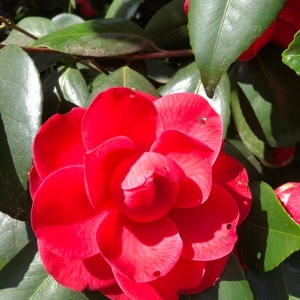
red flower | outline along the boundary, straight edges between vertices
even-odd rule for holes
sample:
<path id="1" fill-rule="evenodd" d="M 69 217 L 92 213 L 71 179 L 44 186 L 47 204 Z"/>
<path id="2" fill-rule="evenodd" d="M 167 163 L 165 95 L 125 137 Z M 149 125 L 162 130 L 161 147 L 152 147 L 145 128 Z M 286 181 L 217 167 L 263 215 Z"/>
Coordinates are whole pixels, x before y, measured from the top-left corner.
<path id="1" fill-rule="evenodd" d="M 202 96 L 188 93 L 175 94 L 156 99 L 152 96 L 125 88 L 112 88 L 97 95 L 88 109 L 76 108 L 66 114 L 53 116 L 42 126 L 35 139 L 33 148 L 34 166 L 30 173 L 30 188 L 33 199 L 32 225 L 38 240 L 39 251 L 46 270 L 61 284 L 77 291 L 87 288 L 100 291 L 112 299 L 142 299 L 146 294 L 148 299 L 178 299 L 178 292 L 192 293 L 201 291 L 214 284 L 219 277 L 237 240 L 236 227 L 248 214 L 251 200 L 246 171 L 240 163 L 220 150 L 222 143 L 222 123 L 220 117 Z"/>
<path id="2" fill-rule="evenodd" d="M 283 185 L 279 187 L 275 190 L 275 193 L 282 204 L 286 210 L 294 220 L 294 221 L 300 225 L 300 200 L 299 202 L 300 196 L 300 183 L 298 182 L 291 182 Z"/>
<path id="3" fill-rule="evenodd" d="M 76 0 L 76 3 L 80 3 L 81 5 L 81 10 L 84 16 L 89 17 L 93 17 L 91 16 L 95 15 L 95 12 L 91 5 L 89 0 Z"/>

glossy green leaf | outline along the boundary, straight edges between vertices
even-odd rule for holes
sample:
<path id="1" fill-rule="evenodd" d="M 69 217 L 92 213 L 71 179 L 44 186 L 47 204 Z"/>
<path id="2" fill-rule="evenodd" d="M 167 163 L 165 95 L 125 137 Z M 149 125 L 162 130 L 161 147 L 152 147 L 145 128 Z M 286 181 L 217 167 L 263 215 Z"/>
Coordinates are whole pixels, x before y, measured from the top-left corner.
<path id="1" fill-rule="evenodd" d="M 133 17 L 141 3 L 144 1 L 140 0 L 125 0 L 127 1 L 121 0 L 114 0 L 110 6 L 106 14 L 105 18 L 117 18 L 130 19 Z"/>
<path id="2" fill-rule="evenodd" d="M 78 293 L 61 286 L 51 276 L 47 274 L 42 264 L 37 250 L 36 239 L 33 239 L 7 264 L 4 267 L 0 272 L 0 299 L 11 300 L 22 300 L 26 299 L 37 300 L 53 299 L 62 300 L 68 299 L 77 300 L 95 300 L 108 299 L 97 292 Z"/>
<path id="3" fill-rule="evenodd" d="M 187 17 L 183 9 L 184 0 L 173 0 L 158 11 L 150 20 L 147 25 L 145 29 L 152 41 L 159 47 L 166 50 L 183 49 L 190 47 L 189 42 L 189 38 L 187 26 Z"/>
<path id="4" fill-rule="evenodd" d="M 201 81 L 199 71 L 197 68 L 196 62 L 195 62 L 178 71 L 174 77 L 160 90 L 161 95 L 171 94 L 175 93 L 184 92 L 189 92 L 196 93 L 204 97 L 211 105 L 222 118 L 224 126 L 224 132 L 223 137 L 227 136 L 226 135 L 227 129 L 230 119 L 230 87 L 229 80 L 227 74 L 224 75 L 216 89 L 216 93 L 212 99 L 208 98 L 205 92 L 204 87 Z"/>
<path id="5" fill-rule="evenodd" d="M 93 85 L 93 91 L 91 97 L 92 98 L 98 93 L 107 89 L 111 87 L 115 87 L 122 86 L 141 91 L 152 95 L 158 97 L 160 97 L 156 90 L 148 80 L 144 77 L 135 71 L 127 67 L 122 67 L 109 75 L 109 76 L 105 77 L 100 74 L 99 80 L 95 79 L 98 82 Z"/>
<path id="6" fill-rule="evenodd" d="M 277 267 L 271 271 L 264 273 L 260 273 L 247 268 L 246 275 L 256 300 L 299 300 L 300 298 L 300 252 L 298 251 L 294 253 L 289 257 L 281 264 Z"/>
<path id="7" fill-rule="evenodd" d="M 28 219 L 31 202 L 27 192 L 28 186 L 28 173 L 32 164 L 32 146 L 33 140 L 41 124 L 42 102 L 43 99 L 39 74 L 28 54 L 18 47 L 13 45 L 9 45 L 0 50 L 0 113 L 1 117 L 0 122 L 0 195 L 1 201 L 0 210 L 17 219 Z"/>
<path id="8" fill-rule="evenodd" d="M 217 281 L 216 285 L 209 288 L 201 293 L 193 295 L 185 295 L 179 298 L 182 300 L 233 300 L 237 299 L 248 300 L 252 300 L 254 299 L 248 283 L 245 277 L 245 275 L 236 258 L 233 254 L 231 254 L 227 263 L 224 270 L 221 275 L 220 280 Z"/>
<path id="9" fill-rule="evenodd" d="M 294 222 L 284 209 L 277 198 L 273 190 L 267 183 L 261 182 L 255 182 L 250 185 L 252 196 L 252 206 L 249 214 L 247 218 L 241 225 L 239 231 L 239 237 L 238 242 L 240 255 L 249 267 L 261 271 L 270 271 L 280 264 L 285 259 L 294 252 L 300 249 L 300 226 Z"/>
<path id="10" fill-rule="evenodd" d="M 84 19 L 74 14 L 68 13 L 61 13 L 52 18 L 51 21 L 55 24 L 58 29 L 64 28 L 68 26 L 84 22 Z"/>
<path id="11" fill-rule="evenodd" d="M 89 103 L 90 94 L 88 90 L 87 85 L 80 71 L 76 68 L 72 67 L 67 67 L 64 71 L 60 76 L 59 78 L 59 82 L 62 94 L 66 100 L 78 106 L 82 107 L 86 107 L 90 104 Z"/>
<path id="12" fill-rule="evenodd" d="M 299 123 L 300 108 L 299 104 L 300 92 L 299 88 L 300 82 L 300 77 L 296 75 L 293 71 L 281 62 L 281 54 L 282 48 L 272 43 L 265 47 L 251 60 L 247 62 L 240 63 L 238 79 L 238 85 L 240 89 L 239 95 L 239 99 L 242 111 L 247 123 L 255 135 L 263 142 L 273 147 L 287 147 L 295 145 L 300 139 L 300 121 Z"/>
<path id="13" fill-rule="evenodd" d="M 38 38 L 39 38 L 50 33 L 57 31 L 57 27 L 55 26 L 53 22 L 46 18 L 38 17 L 28 17 L 23 19 L 16 25 L 25 30 Z M 27 46 L 33 43 L 34 41 L 35 40 L 30 37 L 29 37 L 22 33 L 14 29 L 13 29 L 9 35 L 2 43 L 7 45 L 9 44 L 13 44 L 21 46 Z"/>
<path id="14" fill-rule="evenodd" d="M 33 60 L 35 65 L 39 72 L 40 72 L 44 71 L 58 62 L 62 59 L 64 55 L 59 53 L 38 53 L 32 52 L 28 54 L 30 55 L 30 56 Z"/>
<path id="15" fill-rule="evenodd" d="M 84 56 L 107 57 L 132 53 L 151 48 L 152 43 L 142 28 L 128 20 L 120 19 L 100 19 L 72 25 L 45 36 L 36 41 L 33 46 L 45 47 L 68 54 L 80 55 Z"/>
<path id="16" fill-rule="evenodd" d="M 272 1 L 266 0 L 257 1 L 253 0 L 242 1 L 238 0 L 222 0 L 208 1 L 190 0 L 188 19 L 188 23 L 192 48 L 201 73 L 201 77 L 205 90 L 209 97 L 213 96 L 216 86 L 223 75 L 244 50 L 248 49 L 251 44 L 258 38 L 277 16 L 279 12 L 285 4 L 285 0 Z"/>
<path id="17" fill-rule="evenodd" d="M 231 140 L 226 140 L 225 143 L 224 151 L 231 156 L 237 159 L 244 166 L 247 171 L 249 177 L 249 181 L 255 181 L 262 180 L 262 177 L 263 169 L 261 164 L 255 157 L 245 146 L 242 141 L 238 140 L 234 140 L 230 139 Z"/>
<path id="18" fill-rule="evenodd" d="M 34 234 L 32 230 L 29 222 L 19 221 L 14 219 L 7 215 L 0 212 L 0 237 L 1 235 L 0 244 L 0 256 L 3 260 L 5 264 L 12 259 L 12 257 L 18 253 L 28 242 L 34 238 Z M 1 266 L 1 261 L 0 264 Z"/>
<path id="19" fill-rule="evenodd" d="M 294 37 L 294 39 L 290 44 L 288 48 L 282 54 L 283 59 L 282 60 L 284 63 L 292 69 L 300 76 L 300 30 Z"/>
<path id="20" fill-rule="evenodd" d="M 156 81 L 157 82 L 164 84 L 168 83 L 173 77 L 178 70 L 178 67 L 168 63 L 168 60 L 164 59 L 152 59 L 146 61 L 147 70 L 148 72 L 147 77 Z"/>

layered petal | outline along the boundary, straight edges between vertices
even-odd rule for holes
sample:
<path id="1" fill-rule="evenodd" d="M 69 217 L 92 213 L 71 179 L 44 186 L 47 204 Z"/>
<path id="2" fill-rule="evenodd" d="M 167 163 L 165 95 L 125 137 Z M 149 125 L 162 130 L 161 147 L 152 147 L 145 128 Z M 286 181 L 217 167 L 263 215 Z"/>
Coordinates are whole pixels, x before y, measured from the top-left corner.
<path id="1" fill-rule="evenodd" d="M 146 294 L 147 299 L 156 300 L 162 299 L 165 300 L 173 300 L 179 298 L 179 294 L 183 289 L 190 288 L 197 286 L 200 282 L 203 276 L 206 263 L 204 262 L 187 260 L 182 258 L 180 258 L 172 270 L 168 274 L 153 281 L 141 283 L 137 283 L 129 279 L 118 272 L 114 272 L 116 278 L 118 283 L 122 289 L 132 300 L 136 300 L 145 299 Z"/>
<path id="2" fill-rule="evenodd" d="M 231 194 L 235 200 L 237 205 L 239 209 L 240 214 L 239 225 L 246 218 L 251 208 L 252 198 L 250 190 L 248 186 L 248 176 L 246 171 L 242 164 L 232 157 L 228 155 L 223 151 L 221 151 L 212 169 L 213 173 L 213 182 L 214 182 L 221 186 Z"/>
<path id="3" fill-rule="evenodd" d="M 103 288 L 99 289 L 99 291 L 110 299 L 115 300 L 133 300 L 128 297 L 119 286 L 116 282 L 116 284 L 112 286 L 107 288 Z"/>
<path id="4" fill-rule="evenodd" d="M 102 217 L 101 213 L 92 207 L 85 191 L 83 166 L 70 166 L 58 170 L 47 177 L 43 182 L 37 192 L 33 204 L 31 216 L 32 226 L 37 238 L 41 240 L 50 251 L 59 256 L 71 259 L 84 259 L 99 253 L 96 237 L 96 233 L 97 227 Z"/>
<path id="5" fill-rule="evenodd" d="M 180 256 L 182 248 L 182 242 L 175 225 L 171 222 L 169 218 L 165 217 L 153 222 L 145 223 L 140 223 L 132 221 L 117 211 L 111 211 L 104 216 L 99 226 L 97 234 L 98 244 L 101 252 L 104 257 L 115 270 L 132 280 L 136 282 L 144 282 L 153 280 L 165 275 L 174 267 Z"/>
<path id="6" fill-rule="evenodd" d="M 81 291 L 87 288 L 91 290 L 96 290 L 102 288 L 106 288 L 114 285 L 116 281 L 111 269 L 111 268 L 103 258 L 101 254 L 98 254 L 85 260 L 72 260 L 58 256 L 46 248 L 42 242 L 38 239 L 38 245 L 40 257 L 47 272 L 59 283 L 75 291 Z M 91 268 L 93 272 L 89 272 Z"/>
<path id="7" fill-rule="evenodd" d="M 223 127 L 221 118 L 209 104 L 206 99 L 196 94 L 186 93 L 180 93 L 176 94 L 167 95 L 159 99 L 154 102 L 162 122 L 162 127 L 164 131 L 170 129 L 181 131 L 189 135 L 198 140 L 209 148 L 212 149 L 213 153 L 211 160 L 213 163 L 219 152 L 222 141 L 222 135 Z"/>
<path id="8" fill-rule="evenodd" d="M 40 129 L 35 138 L 33 146 L 33 158 L 35 167 L 41 179 L 45 179 L 51 173 L 63 167 L 73 165 L 79 165 L 83 164 L 83 158 L 85 151 L 81 135 L 81 123 L 86 110 L 82 108 L 75 108 L 63 115 L 57 114 L 50 118 Z"/>
<path id="9" fill-rule="evenodd" d="M 183 294 L 192 294 L 199 293 L 214 285 L 219 278 L 224 269 L 229 258 L 229 255 L 227 255 L 223 257 L 215 260 L 209 261 L 206 262 L 204 276 L 200 283 L 197 287 L 189 289 L 185 289 L 180 292 Z"/>
<path id="10" fill-rule="evenodd" d="M 186 176 L 186 180 L 181 183 L 179 194 L 175 206 L 180 207 L 194 207 L 206 201 L 210 193 L 212 181 L 212 175 L 210 163 L 212 158 L 210 154 L 213 154 L 212 150 L 198 140 L 195 139 L 183 133 L 176 130 L 168 130 L 163 132 L 151 147 L 151 151 L 160 153 L 171 159 L 181 167 Z"/>
<path id="11" fill-rule="evenodd" d="M 41 177 L 40 179 L 39 175 L 36 170 L 35 166 L 32 166 L 28 175 L 29 175 L 29 188 L 32 199 L 33 201 L 36 193 L 38 189 L 42 182 Z"/>
<path id="12" fill-rule="evenodd" d="M 119 210 L 131 219 L 140 222 L 150 222 L 162 217 L 173 207 L 177 197 L 179 189 L 179 184 L 186 178 L 181 168 L 174 162 L 168 158 L 158 153 L 146 152 L 141 155 L 135 155 L 131 156 L 118 165 L 113 175 L 111 185 L 111 191 L 113 198 L 116 202 Z"/>
<path id="13" fill-rule="evenodd" d="M 139 151 L 145 151 L 149 150 L 156 137 L 156 132 L 159 126 L 157 112 L 151 100 L 143 94 L 126 88 L 119 87 L 109 89 L 97 95 L 86 112 L 82 125 L 82 133 L 84 145 L 88 151 L 92 150 L 107 140 L 117 136 L 127 136 L 132 140 Z"/>
<path id="14" fill-rule="evenodd" d="M 122 162 L 126 158 L 136 152 L 133 142 L 129 138 L 120 136 L 121 137 L 116 137 L 104 142 L 98 147 L 86 154 L 84 159 L 85 179 L 87 189 L 87 193 L 92 204 L 97 208 L 109 208 L 112 204 L 110 200 L 110 181 L 113 173 L 118 164 Z"/>
<path id="15" fill-rule="evenodd" d="M 196 207 L 183 209 L 176 208 L 172 209 L 168 215 L 176 226 L 182 239 L 183 243 L 182 257 L 189 259 L 205 261 L 218 259 L 226 255 L 231 252 L 237 239 L 236 231 L 236 227 L 239 217 L 238 209 L 232 196 L 224 189 L 216 184 L 213 184 L 210 196 L 206 202 Z"/>

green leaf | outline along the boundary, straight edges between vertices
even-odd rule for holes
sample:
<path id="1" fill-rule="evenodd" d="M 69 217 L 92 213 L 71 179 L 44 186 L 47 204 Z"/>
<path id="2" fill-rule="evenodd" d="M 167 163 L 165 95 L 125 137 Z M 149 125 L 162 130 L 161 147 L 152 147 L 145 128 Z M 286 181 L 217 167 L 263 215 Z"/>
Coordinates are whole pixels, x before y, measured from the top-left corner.
<path id="1" fill-rule="evenodd" d="M 62 94 L 66 100 L 78 106 L 82 107 L 86 107 L 90 104 L 89 97 L 90 99 L 90 94 L 88 90 L 87 85 L 80 71 L 76 68 L 72 67 L 67 67 L 64 71 L 59 78 L 59 82 Z"/>
<path id="2" fill-rule="evenodd" d="M 160 94 L 163 95 L 183 92 L 187 92 L 196 93 L 204 97 L 211 105 L 221 117 L 223 121 L 224 130 L 223 137 L 227 136 L 226 135 L 227 129 L 230 119 L 230 87 L 229 80 L 227 75 L 225 73 L 216 89 L 216 93 L 212 99 L 208 98 L 205 92 L 204 87 L 201 81 L 200 76 L 199 70 L 197 68 L 196 62 L 195 62 L 178 71 L 174 77 L 160 90 Z"/>
<path id="3" fill-rule="evenodd" d="M 281 263 L 286 258 L 294 252 L 300 249 L 300 226 L 294 222 L 284 209 L 277 198 L 272 188 L 267 184 L 263 182 L 255 182 L 250 185 L 253 200 L 251 210 L 246 220 L 241 225 L 239 231 L 239 237 L 238 242 L 240 254 L 248 267 L 261 271 L 269 271 L 273 269 Z"/>
<path id="4" fill-rule="evenodd" d="M 57 31 L 57 27 L 55 26 L 53 22 L 46 18 L 38 17 L 28 17 L 23 19 L 16 25 L 25 30 L 38 38 L 39 38 L 50 33 Z M 27 46 L 33 43 L 34 41 L 35 40 L 18 31 L 14 29 L 13 29 L 9 35 L 2 43 L 7 45 L 9 44 L 13 44 L 21 46 Z"/>
<path id="5" fill-rule="evenodd" d="M 169 3 L 162 8 L 151 18 L 146 27 L 145 30 L 153 42 L 160 48 L 169 50 L 189 48 L 190 46 L 189 42 L 189 38 L 187 26 L 187 17 L 185 13 L 183 8 L 184 0 L 174 0 Z"/>
<path id="6" fill-rule="evenodd" d="M 33 60 L 39 72 L 45 71 L 48 68 L 52 66 L 62 59 L 64 55 L 59 53 L 37 53 L 31 52 L 33 53 L 29 53 L 30 56 Z"/>
<path id="7" fill-rule="evenodd" d="M 89 300 L 95 300 L 108 299 L 97 292 L 77 293 L 66 288 L 57 283 L 51 276 L 47 274 L 43 266 L 37 250 L 36 239 L 32 239 L 7 265 L 6 264 L 0 272 L 0 299 L 11 300 L 20 300 L 29 299 L 33 300 L 56 299 Z"/>
<path id="8" fill-rule="evenodd" d="M 0 244 L 0 261 L 2 257 L 5 264 L 12 259 L 12 257 L 18 253 L 28 242 L 34 238 L 34 234 L 32 230 L 29 222 L 25 222 L 16 220 L 7 215 L 0 212 L 0 237 L 1 235 Z M 1 261 L 0 264 L 1 266 Z"/>
<path id="9" fill-rule="evenodd" d="M 209 97 L 213 96 L 216 86 L 223 75 L 228 69 L 232 62 L 234 62 L 244 50 L 248 49 L 251 44 L 258 38 L 277 16 L 279 12 L 285 4 L 285 0 L 272 1 L 266 0 L 250 0 L 246 1 L 234 0 L 226 0 L 206 1 L 190 0 L 188 19 L 188 26 L 190 34 L 191 45 L 196 58 L 205 90 Z"/>
<path id="10" fill-rule="evenodd" d="M 114 0 L 110 6 L 106 14 L 105 18 L 117 18 L 130 19 L 132 18 L 139 7 L 143 0 L 125 0 L 127 1 L 121 0 Z"/>
<path id="11" fill-rule="evenodd" d="M 28 184 L 28 172 L 32 165 L 32 146 L 34 138 L 41 124 L 42 100 L 42 92 L 39 74 L 31 59 L 23 50 L 16 46 L 12 45 L 8 45 L 0 51 L 0 142 L 1 146 L 0 151 L 0 197 L 1 199 L 0 210 L 17 219 L 23 220 L 29 217 L 29 212 L 31 205 L 31 201 L 27 194 Z"/>
<path id="12" fill-rule="evenodd" d="M 283 63 L 284 63 L 292 69 L 300 76 L 300 31 L 298 31 L 294 37 L 293 41 L 290 43 L 288 49 L 285 50 L 282 54 L 283 60 L 282 58 Z"/>
<path id="13" fill-rule="evenodd" d="M 226 153 L 235 158 L 244 166 L 247 171 L 249 177 L 249 181 L 255 181 L 262 180 L 262 175 L 263 171 L 262 166 L 258 160 L 253 155 L 245 146 L 242 141 L 238 140 L 234 140 L 230 139 L 231 140 L 226 140 L 224 150 Z"/>
<path id="14" fill-rule="evenodd" d="M 142 28 L 128 20 L 120 19 L 99 19 L 69 26 L 47 35 L 41 38 L 34 43 L 33 46 L 43 47 L 47 47 L 53 50 L 69 54 L 86 56 L 105 57 L 128 54 L 133 53 L 151 48 L 152 43 Z"/>
<path id="15" fill-rule="evenodd" d="M 182 300 L 234 300 L 239 299 L 248 300 L 252 300 L 254 299 L 248 283 L 245 277 L 245 275 L 236 258 L 233 254 L 231 254 L 227 263 L 224 270 L 221 275 L 220 280 L 217 281 L 216 285 L 198 294 L 192 295 L 185 295 L 179 298 Z"/>
<path id="16" fill-rule="evenodd" d="M 294 145 L 300 141 L 300 124 L 299 120 L 300 110 L 299 102 L 300 94 L 299 88 L 300 82 L 300 77 L 296 75 L 293 71 L 281 62 L 281 54 L 282 48 L 272 43 L 265 47 L 251 60 L 247 62 L 240 63 L 238 79 L 238 86 L 240 87 L 239 98 L 242 111 L 247 123 L 255 135 L 263 142 L 273 147 L 289 147 Z"/>
<path id="17" fill-rule="evenodd" d="M 150 59 L 152 60 L 147 60 L 145 61 L 147 68 L 148 73 L 147 77 L 156 81 L 160 83 L 165 84 L 171 80 L 171 79 L 175 74 L 178 70 L 178 67 L 168 63 L 168 60 L 164 59 Z"/>
<path id="18" fill-rule="evenodd" d="M 91 97 L 92 98 L 98 93 L 107 89 L 111 87 L 115 87 L 122 86 L 141 91 L 152 95 L 158 97 L 160 97 L 156 90 L 148 80 L 144 77 L 135 71 L 127 67 L 123 67 L 113 72 L 109 75 L 105 77 L 101 74 L 98 82 L 97 78 L 94 80 L 97 80 L 97 84 L 93 84 L 93 89 Z"/>
<path id="19" fill-rule="evenodd" d="M 289 257 L 281 264 L 277 267 L 271 271 L 264 273 L 260 273 L 247 268 L 246 275 L 256 300 L 293 300 L 300 299 L 300 252 L 298 251 L 294 253 Z"/>
<path id="20" fill-rule="evenodd" d="M 52 18 L 51 21 L 55 24 L 58 29 L 64 28 L 71 25 L 80 23 L 84 22 L 84 19 L 74 14 L 68 13 L 61 13 Z"/>

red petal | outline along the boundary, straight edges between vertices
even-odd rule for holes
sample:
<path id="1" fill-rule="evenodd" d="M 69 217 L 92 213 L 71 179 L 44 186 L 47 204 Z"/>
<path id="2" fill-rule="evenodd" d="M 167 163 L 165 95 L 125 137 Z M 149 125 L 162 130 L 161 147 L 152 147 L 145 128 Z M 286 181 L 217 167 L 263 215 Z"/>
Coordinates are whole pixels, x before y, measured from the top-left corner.
<path id="1" fill-rule="evenodd" d="M 189 0 L 185 0 L 184 6 L 184 10 L 187 15 L 188 13 Z"/>
<path id="2" fill-rule="evenodd" d="M 34 164 L 41 179 L 45 179 L 51 173 L 63 167 L 71 165 L 78 165 L 83 164 L 83 158 L 85 151 L 81 135 L 81 123 L 86 109 L 80 108 L 74 108 L 68 113 L 61 115 L 57 114 L 50 118 L 40 129 L 35 138 L 33 146 L 33 152 Z"/>
<path id="3" fill-rule="evenodd" d="M 51 252 L 55 253 L 56 255 L 72 259 L 83 259 L 99 253 L 99 250 L 96 239 L 96 229 L 102 216 L 99 211 L 94 209 L 91 205 L 85 191 L 83 168 L 82 166 L 70 166 L 58 170 L 47 177 L 38 190 L 34 199 L 31 218 L 32 218 L 32 226 L 37 236 Z"/>
<path id="4" fill-rule="evenodd" d="M 137 155 L 131 156 L 122 162 L 116 169 L 113 175 L 111 189 L 113 197 L 121 211 L 132 220 L 140 222 L 146 222 L 153 221 L 165 215 L 173 206 L 177 198 L 179 187 L 179 182 L 184 180 L 185 176 L 183 172 L 179 166 L 171 160 L 164 156 L 158 153 L 146 152 L 141 155 Z"/>
<path id="5" fill-rule="evenodd" d="M 187 134 L 200 141 L 200 142 L 204 144 L 214 152 L 212 156 L 212 161 L 214 161 L 217 156 L 221 146 L 222 140 L 222 134 L 223 128 L 222 121 L 220 117 L 204 98 L 198 95 L 189 93 L 180 93 L 176 94 L 167 95 L 155 101 L 154 103 L 161 118 L 164 131 L 170 129 L 178 130 Z"/>
<path id="6" fill-rule="evenodd" d="M 47 249 L 42 242 L 38 239 L 38 244 L 39 252 L 41 259 L 46 270 L 56 281 L 64 286 L 76 291 L 81 291 L 87 288 L 91 290 L 96 290 L 100 288 L 108 287 L 112 285 L 116 282 L 110 266 L 106 262 L 100 253 L 86 260 L 73 260 L 61 257 L 56 255 Z M 97 272 L 92 273 L 86 268 L 85 261 L 93 261 L 94 265 L 93 269 L 97 268 Z"/>
<path id="7" fill-rule="evenodd" d="M 227 255 L 217 260 L 207 261 L 206 263 L 204 276 L 202 280 L 199 285 L 195 288 L 182 290 L 181 293 L 184 294 L 193 294 L 201 292 L 214 285 L 219 278 L 224 269 L 229 257 L 229 255 Z"/>
<path id="8" fill-rule="evenodd" d="M 153 222 L 145 223 L 138 223 L 130 220 L 115 210 L 106 214 L 103 218 L 99 226 L 97 237 L 100 250 L 104 257 L 114 269 L 121 273 L 128 278 L 137 282 L 142 282 L 154 280 L 159 276 L 163 276 L 171 270 L 179 258 L 182 250 L 182 242 L 176 228 L 169 218 L 165 217 Z"/>
<path id="9" fill-rule="evenodd" d="M 107 288 L 103 288 L 99 289 L 99 291 L 110 299 L 115 300 L 131 300 L 121 289 L 117 283 L 116 284 L 112 286 Z"/>
<path id="10" fill-rule="evenodd" d="M 83 140 L 87 149 L 91 150 L 98 146 L 102 143 L 111 138 L 118 136 L 127 136 L 133 141 L 137 149 L 141 151 L 145 151 L 149 150 L 156 137 L 157 124 L 158 120 L 157 113 L 153 103 L 141 93 L 122 87 L 108 89 L 97 95 L 91 104 L 85 115 L 82 127 Z"/>
<path id="11" fill-rule="evenodd" d="M 137 283 L 131 280 L 117 272 L 115 272 L 115 276 L 119 284 L 122 289 L 131 299 L 136 300 L 145 299 L 145 298 L 153 300 L 158 299 L 171 300 L 179 298 L 179 294 L 182 290 L 187 288 L 194 287 L 199 284 L 204 274 L 205 262 L 187 260 L 182 258 L 181 257 L 174 267 L 169 273 L 162 277 L 150 282 L 141 283 Z"/>
<path id="12" fill-rule="evenodd" d="M 135 153 L 134 143 L 127 137 L 117 137 L 109 140 L 105 142 L 98 147 L 93 150 L 85 155 L 85 179 L 87 188 L 87 192 L 91 202 L 96 208 L 100 208 L 109 205 L 105 200 L 110 199 L 110 181 L 114 170 L 119 163 L 127 157 Z"/>
<path id="13" fill-rule="evenodd" d="M 173 130 L 167 130 L 162 133 L 152 147 L 151 151 L 157 152 L 167 156 L 179 165 L 184 172 L 187 178 L 181 185 L 179 194 L 175 206 L 180 207 L 193 207 L 198 205 L 205 201 L 208 197 L 211 189 L 212 178 L 211 167 L 207 160 L 211 160 L 212 149 L 210 149 L 199 141 L 181 132 Z"/>
<path id="14" fill-rule="evenodd" d="M 213 173 L 213 181 L 221 186 L 231 194 L 234 198 L 239 209 L 240 214 L 239 225 L 246 218 L 250 210 L 252 201 L 252 197 L 248 185 L 248 176 L 246 171 L 242 164 L 232 157 L 221 151 L 212 169 Z"/>
<path id="15" fill-rule="evenodd" d="M 35 166 L 32 166 L 29 173 L 29 187 L 32 200 L 34 200 L 35 195 L 38 189 L 42 182 L 42 181 L 37 172 Z"/>
<path id="16" fill-rule="evenodd" d="M 238 209 L 232 196 L 221 187 L 213 183 L 210 196 L 206 202 L 196 207 L 192 208 L 180 209 L 174 208 L 168 215 L 175 224 L 183 241 L 183 248 L 181 256 L 188 259 L 199 260 L 203 261 L 212 260 L 222 257 L 231 252 L 237 239 L 236 228 L 239 216 Z"/>

